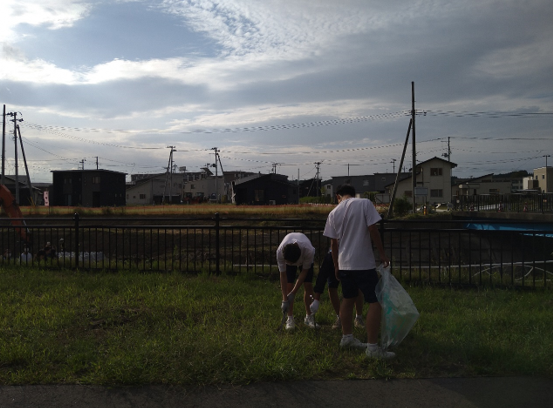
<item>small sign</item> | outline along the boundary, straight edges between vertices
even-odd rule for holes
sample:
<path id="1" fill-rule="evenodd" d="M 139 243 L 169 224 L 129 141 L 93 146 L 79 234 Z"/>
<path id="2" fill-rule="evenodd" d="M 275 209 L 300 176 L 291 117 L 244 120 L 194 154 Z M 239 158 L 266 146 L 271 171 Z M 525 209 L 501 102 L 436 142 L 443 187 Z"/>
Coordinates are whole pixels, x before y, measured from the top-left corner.
<path id="1" fill-rule="evenodd" d="M 424 187 L 415 187 L 415 195 L 418 196 L 427 196 L 428 194 L 428 188 Z"/>

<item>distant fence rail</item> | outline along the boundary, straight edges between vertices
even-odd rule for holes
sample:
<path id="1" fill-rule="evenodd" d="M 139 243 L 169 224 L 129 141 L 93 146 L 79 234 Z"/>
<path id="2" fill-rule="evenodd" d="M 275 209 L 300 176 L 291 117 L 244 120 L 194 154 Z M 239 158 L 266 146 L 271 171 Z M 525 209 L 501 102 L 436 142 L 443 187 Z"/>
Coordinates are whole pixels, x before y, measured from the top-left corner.
<path id="1" fill-rule="evenodd" d="M 454 210 L 474 211 L 520 212 L 535 213 L 553 213 L 553 193 L 513 193 L 509 194 L 498 194 L 480 195 L 458 196 L 453 199 L 453 206 Z"/>
<path id="2" fill-rule="evenodd" d="M 25 225 L 32 238 L 29 250 L 33 258 L 22 255 L 26 244 L 17 227 L 12 226 L 7 218 L 0 219 L 0 244 L 3 254 L 0 265 L 14 264 L 33 265 L 49 268 L 74 268 L 96 270 L 180 271 L 186 273 L 253 273 L 266 276 L 278 274 L 275 253 L 277 247 L 286 234 L 297 231 L 305 233 L 316 248 L 316 271 L 329 247 L 329 240 L 323 236 L 324 220 L 282 219 L 223 218 L 217 214 L 208 218 L 110 218 L 80 217 L 28 219 Z M 506 221 L 487 221 L 483 222 L 414 220 L 416 221 L 381 221 L 380 229 L 386 251 L 396 276 L 407 281 L 419 281 L 455 285 L 487 285 L 537 287 L 553 287 L 553 227 L 542 223 Z M 48 243 L 54 251 L 50 252 L 44 250 Z"/>

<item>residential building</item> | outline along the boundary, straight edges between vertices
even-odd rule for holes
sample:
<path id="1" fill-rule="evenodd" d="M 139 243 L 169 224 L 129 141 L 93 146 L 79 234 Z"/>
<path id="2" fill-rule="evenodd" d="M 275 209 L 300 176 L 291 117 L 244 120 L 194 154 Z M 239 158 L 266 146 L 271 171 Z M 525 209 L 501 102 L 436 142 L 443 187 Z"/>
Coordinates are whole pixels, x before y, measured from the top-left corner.
<path id="1" fill-rule="evenodd" d="M 389 202 L 389 195 L 387 192 L 387 186 L 395 182 L 397 175 L 396 173 L 376 173 L 372 175 L 348 176 L 343 176 L 333 177 L 329 180 L 323 183 L 323 189 L 327 195 L 333 198 L 338 187 L 344 184 L 348 184 L 354 187 L 357 195 L 361 197 L 365 195 L 365 193 L 376 193 L 377 200 L 380 202 Z M 409 173 L 399 173 L 399 180 L 409 177 Z"/>
<path id="2" fill-rule="evenodd" d="M 417 164 L 415 171 L 416 178 L 415 191 L 413 195 L 413 181 L 411 172 L 406 178 L 399 180 L 397 184 L 396 197 L 405 197 L 413 200 L 413 196 L 416 204 L 433 204 L 437 203 L 450 202 L 452 198 L 451 173 L 453 168 L 457 167 L 457 164 L 437 157 L 435 157 Z M 387 192 L 391 194 L 395 184 L 390 184 L 386 186 Z"/>
<path id="3" fill-rule="evenodd" d="M 453 190 L 453 196 L 487 195 L 490 194 L 510 194 L 513 189 L 513 182 L 509 179 L 496 179 L 493 173 L 475 178 L 463 179 L 458 179 L 452 188 Z"/>
<path id="4" fill-rule="evenodd" d="M 297 184 L 289 181 L 287 176 L 273 173 L 265 174 L 260 173 L 231 181 L 232 204 L 265 205 L 298 204 L 298 191 Z"/>
<path id="5" fill-rule="evenodd" d="M 62 171 L 52 171 L 53 175 L 53 184 L 49 200 L 51 206 L 76 206 L 91 207 L 114 206 L 126 206 L 125 192 L 126 186 L 125 180 L 126 173 L 104 170 L 64 170 Z"/>
<path id="6" fill-rule="evenodd" d="M 545 167 L 534 169 L 533 176 L 537 182 L 537 186 L 541 191 L 543 193 L 549 193 L 553 192 L 553 167 L 549 166 Z"/>
<path id="7" fill-rule="evenodd" d="M 127 205 L 149 205 L 165 203 L 180 203 L 182 200 L 183 184 L 183 173 L 163 173 L 146 175 L 143 174 L 131 175 L 131 183 L 127 185 L 126 194 Z"/>
<path id="8" fill-rule="evenodd" d="M 185 182 L 183 188 L 184 202 L 210 201 L 229 202 L 231 193 L 231 183 L 235 180 L 237 180 L 256 173 L 240 171 L 229 171 L 219 176 L 215 176 L 208 167 L 204 167 L 201 172 L 187 172 L 184 177 Z"/>

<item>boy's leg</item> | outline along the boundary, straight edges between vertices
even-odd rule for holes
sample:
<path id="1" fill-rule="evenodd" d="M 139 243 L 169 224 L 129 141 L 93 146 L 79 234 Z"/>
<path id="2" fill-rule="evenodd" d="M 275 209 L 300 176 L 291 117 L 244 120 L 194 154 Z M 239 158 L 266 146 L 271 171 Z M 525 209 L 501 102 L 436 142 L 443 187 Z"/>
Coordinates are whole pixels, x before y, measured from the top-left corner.
<path id="1" fill-rule="evenodd" d="M 363 292 L 359 291 L 359 294 L 356 300 L 355 304 L 356 314 L 361 316 L 363 313 L 364 298 L 362 293 Z"/>
<path id="2" fill-rule="evenodd" d="M 328 290 L 329 297 L 334 310 L 337 316 L 340 314 L 340 302 L 337 288 L 333 288 L 329 287 Z"/>
<path id="3" fill-rule="evenodd" d="M 340 306 L 340 317 L 342 325 L 342 329 L 343 335 L 348 335 L 353 333 L 353 320 L 352 316 L 354 305 L 356 298 L 350 298 L 348 299 L 344 298 Z"/>
<path id="4" fill-rule="evenodd" d="M 306 312 L 307 315 L 311 315 L 310 305 L 312 301 L 313 293 L 313 286 L 311 282 L 304 281 L 304 301 Z"/>
<path id="5" fill-rule="evenodd" d="M 369 308 L 367 312 L 366 320 L 367 342 L 373 344 L 378 343 L 378 336 L 380 328 L 381 321 L 381 317 L 382 309 L 380 303 L 376 302 L 374 303 L 370 303 Z"/>
<path id="6" fill-rule="evenodd" d="M 291 303 L 288 308 L 288 313 L 287 311 L 288 316 L 293 316 L 293 311 L 294 303 L 296 302 L 291 302 Z M 287 286 L 287 293 L 290 293 L 294 287 L 294 283 L 289 283 L 288 281 Z"/>

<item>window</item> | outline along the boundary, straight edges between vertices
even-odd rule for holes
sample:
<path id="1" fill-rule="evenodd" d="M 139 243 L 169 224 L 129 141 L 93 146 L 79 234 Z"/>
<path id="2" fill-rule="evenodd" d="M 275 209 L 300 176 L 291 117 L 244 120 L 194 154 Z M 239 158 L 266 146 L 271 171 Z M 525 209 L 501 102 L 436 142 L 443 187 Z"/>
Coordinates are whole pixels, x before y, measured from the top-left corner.
<path id="1" fill-rule="evenodd" d="M 431 176 L 442 176 L 442 168 L 431 168 L 430 173 Z"/>
<path id="2" fill-rule="evenodd" d="M 264 201 L 264 190 L 255 190 L 255 200 L 256 202 L 260 202 Z"/>
<path id="3" fill-rule="evenodd" d="M 369 180 L 363 180 L 363 186 L 365 187 L 369 186 Z"/>
<path id="4" fill-rule="evenodd" d="M 404 195 L 406 196 L 404 197 L 408 197 L 411 198 L 412 196 L 412 190 L 407 190 L 409 191 L 405 191 Z"/>
<path id="5" fill-rule="evenodd" d="M 190 187 L 191 191 L 193 189 L 195 189 L 195 188 L 194 184 L 191 184 Z"/>
<path id="6" fill-rule="evenodd" d="M 431 189 L 430 192 L 430 196 L 433 197 L 443 197 L 443 190 L 441 189 Z"/>
<path id="7" fill-rule="evenodd" d="M 95 184 L 100 184 L 100 178 L 99 176 L 95 176 L 93 177 L 92 178 L 92 183 Z"/>
<path id="8" fill-rule="evenodd" d="M 146 199 L 146 194 L 140 194 L 139 197 L 141 199 Z"/>

